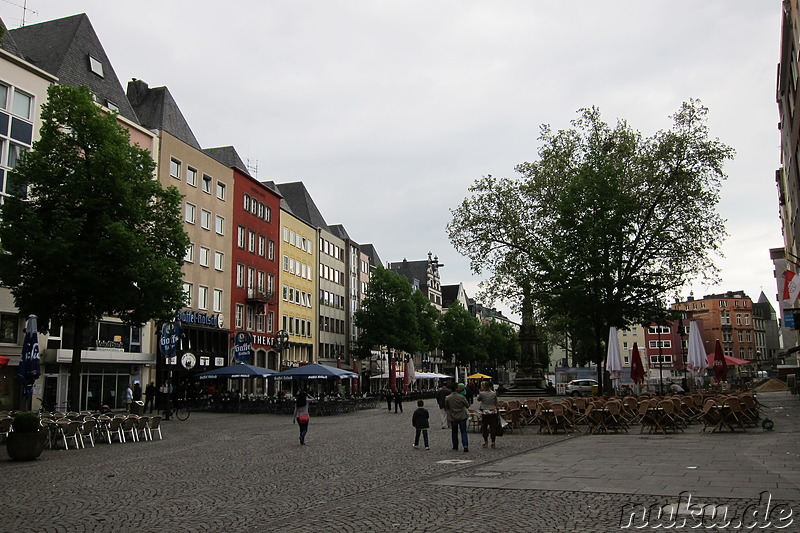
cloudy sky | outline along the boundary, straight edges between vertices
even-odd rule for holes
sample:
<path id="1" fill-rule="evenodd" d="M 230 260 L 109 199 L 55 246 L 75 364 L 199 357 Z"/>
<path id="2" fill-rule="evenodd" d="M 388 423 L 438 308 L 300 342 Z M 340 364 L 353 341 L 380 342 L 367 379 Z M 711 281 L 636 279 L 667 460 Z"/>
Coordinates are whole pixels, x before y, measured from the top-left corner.
<path id="1" fill-rule="evenodd" d="M 256 169 L 260 180 L 304 181 L 329 224 L 343 223 L 354 240 L 374 244 L 384 262 L 424 259 L 429 251 L 441 258 L 443 284 L 463 282 L 472 296 L 480 280 L 447 240 L 445 226 L 472 182 L 483 175 L 514 176 L 514 165 L 535 159 L 540 123 L 565 129 L 580 107 L 598 106 L 609 123 L 621 117 L 646 136 L 670 126 L 669 116 L 688 98 L 699 98 L 709 109 L 711 134 L 737 149 L 736 159 L 728 164 L 720 209 L 730 235 L 724 247 L 725 258 L 711 258 L 721 267 L 723 282 L 717 286 L 693 285 L 695 295 L 742 289 L 755 300 L 762 289 L 773 301 L 777 292 L 768 249 L 782 246 L 774 173 L 780 164 L 775 85 L 780 40 L 781 4 L 778 0 L 606 0 L 416 1 L 275 1 L 139 0 L 135 2 L 27 0 L 26 25 L 80 13 L 87 13 L 123 85 L 134 76 L 154 86 L 168 86 L 203 147 L 231 145 Z M 0 0 L 0 16 L 11 29 L 22 24 L 22 0 Z"/>

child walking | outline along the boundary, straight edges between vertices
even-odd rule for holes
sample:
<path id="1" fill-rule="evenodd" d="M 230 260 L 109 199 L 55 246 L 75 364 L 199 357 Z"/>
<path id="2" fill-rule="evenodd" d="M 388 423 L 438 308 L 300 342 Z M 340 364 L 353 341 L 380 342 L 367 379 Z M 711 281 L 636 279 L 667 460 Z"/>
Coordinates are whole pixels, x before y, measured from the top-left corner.
<path id="1" fill-rule="evenodd" d="M 429 424 L 429 412 L 424 407 L 424 401 L 420 399 L 417 402 L 418 407 L 414 412 L 412 416 L 412 424 L 416 430 L 414 448 L 419 448 L 420 433 L 423 435 L 425 450 L 429 450 L 429 440 L 428 436 Z"/>

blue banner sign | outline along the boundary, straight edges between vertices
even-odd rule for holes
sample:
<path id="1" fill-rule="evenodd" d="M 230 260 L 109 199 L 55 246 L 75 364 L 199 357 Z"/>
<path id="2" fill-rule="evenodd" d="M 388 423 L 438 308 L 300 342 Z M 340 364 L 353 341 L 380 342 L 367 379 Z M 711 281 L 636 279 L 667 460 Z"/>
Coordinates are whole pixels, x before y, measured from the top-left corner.
<path id="1" fill-rule="evenodd" d="M 164 324 L 162 327 L 159 343 L 160 350 L 163 356 L 168 359 L 174 357 L 179 343 L 181 327 L 179 321 L 173 321 Z"/>
<path id="2" fill-rule="evenodd" d="M 250 334 L 246 332 L 239 332 L 235 334 L 234 355 L 235 360 L 239 363 L 247 363 L 252 360 L 253 355 L 252 344 L 252 338 Z"/>

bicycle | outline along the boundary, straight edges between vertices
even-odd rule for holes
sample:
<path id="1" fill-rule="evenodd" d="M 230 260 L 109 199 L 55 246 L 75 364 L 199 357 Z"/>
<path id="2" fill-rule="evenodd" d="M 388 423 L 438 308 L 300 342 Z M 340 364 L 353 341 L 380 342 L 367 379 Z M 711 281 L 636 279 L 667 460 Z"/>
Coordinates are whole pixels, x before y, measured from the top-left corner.
<path id="1" fill-rule="evenodd" d="M 160 410 L 164 420 L 168 419 L 174 415 L 178 420 L 183 421 L 187 420 L 191 413 L 191 409 L 185 400 L 177 400 L 172 407 L 163 408 Z"/>

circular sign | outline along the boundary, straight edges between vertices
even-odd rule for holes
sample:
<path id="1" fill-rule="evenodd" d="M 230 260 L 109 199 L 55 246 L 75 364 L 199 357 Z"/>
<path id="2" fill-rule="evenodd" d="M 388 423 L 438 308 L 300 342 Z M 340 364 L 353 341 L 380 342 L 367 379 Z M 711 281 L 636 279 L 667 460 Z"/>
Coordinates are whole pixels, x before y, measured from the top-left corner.
<path id="1" fill-rule="evenodd" d="M 193 353 L 188 352 L 181 355 L 181 364 L 185 369 L 190 370 L 194 368 L 196 364 L 196 358 Z"/>

